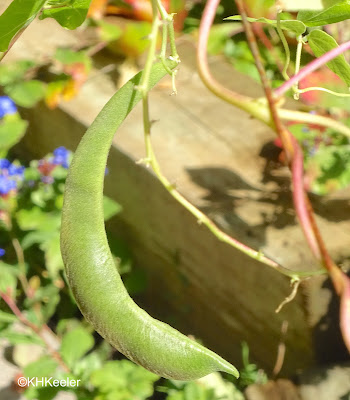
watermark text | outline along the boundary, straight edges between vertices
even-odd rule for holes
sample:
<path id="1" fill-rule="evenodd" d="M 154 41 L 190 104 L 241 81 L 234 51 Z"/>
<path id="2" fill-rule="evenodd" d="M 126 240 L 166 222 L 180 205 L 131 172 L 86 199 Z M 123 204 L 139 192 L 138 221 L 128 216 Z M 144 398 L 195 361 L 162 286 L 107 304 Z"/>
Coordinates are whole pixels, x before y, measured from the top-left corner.
<path id="1" fill-rule="evenodd" d="M 28 378 L 23 377 L 19 377 L 17 380 L 18 386 L 23 387 L 27 387 L 31 386 L 38 387 L 79 387 L 80 379 L 77 380 L 68 378 L 64 379 L 55 379 L 52 377 L 44 377 L 40 378 L 36 377 Z"/>

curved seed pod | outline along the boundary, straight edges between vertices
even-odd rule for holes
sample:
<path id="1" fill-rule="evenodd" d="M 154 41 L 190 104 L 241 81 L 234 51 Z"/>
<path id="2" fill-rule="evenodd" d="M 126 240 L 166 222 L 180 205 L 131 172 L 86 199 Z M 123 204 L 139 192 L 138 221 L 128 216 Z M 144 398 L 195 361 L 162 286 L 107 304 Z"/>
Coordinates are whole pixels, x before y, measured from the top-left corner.
<path id="1" fill-rule="evenodd" d="M 163 377 L 181 380 L 194 380 L 215 371 L 223 371 L 238 377 L 238 372 L 232 365 L 211 351 L 182 334 L 168 325 L 153 318 L 135 304 L 126 291 L 112 258 L 105 232 L 102 201 L 105 166 L 113 137 L 116 130 L 140 99 L 139 91 L 134 90 L 140 79 L 139 73 L 118 91 L 105 106 L 85 134 L 75 154 L 67 177 L 64 201 L 61 234 L 61 250 L 69 283 L 81 312 L 99 333 L 119 351 L 138 364 Z M 150 87 L 154 86 L 166 73 L 162 65 L 156 63 L 151 72 Z"/>

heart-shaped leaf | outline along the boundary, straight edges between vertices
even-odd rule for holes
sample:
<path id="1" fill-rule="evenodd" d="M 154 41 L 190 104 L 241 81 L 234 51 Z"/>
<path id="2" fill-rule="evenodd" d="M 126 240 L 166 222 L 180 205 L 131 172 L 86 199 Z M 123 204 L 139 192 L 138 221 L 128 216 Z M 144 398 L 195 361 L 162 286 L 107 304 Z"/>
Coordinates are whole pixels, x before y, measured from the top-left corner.
<path id="1" fill-rule="evenodd" d="M 75 29 L 81 25 L 84 21 L 86 19 L 91 0 L 73 0 L 67 6 L 56 7 L 45 9 L 39 19 L 54 18 L 60 25 L 71 30 Z"/>

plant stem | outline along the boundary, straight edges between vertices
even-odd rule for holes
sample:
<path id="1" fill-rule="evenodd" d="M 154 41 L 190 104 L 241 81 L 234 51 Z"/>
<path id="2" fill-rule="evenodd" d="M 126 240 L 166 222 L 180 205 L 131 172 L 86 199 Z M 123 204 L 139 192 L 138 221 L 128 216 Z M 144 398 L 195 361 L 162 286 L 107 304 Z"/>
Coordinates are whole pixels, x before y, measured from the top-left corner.
<path id="1" fill-rule="evenodd" d="M 307 199 L 304 191 L 303 178 L 303 155 L 301 149 L 294 138 L 294 151 L 293 158 L 291 164 L 292 177 L 294 206 L 301 225 L 302 229 L 307 240 L 309 246 L 313 254 L 318 261 L 321 261 L 321 256 L 317 241 L 314 232 L 314 227 L 311 223 L 309 216 L 310 216 L 309 210 L 306 204 Z"/>
<path id="2" fill-rule="evenodd" d="M 70 370 L 61 357 L 61 356 L 51 345 L 48 341 L 43 332 L 39 327 L 28 320 L 17 306 L 15 302 L 9 294 L 4 293 L 0 292 L 0 296 L 6 303 L 13 313 L 18 319 L 22 324 L 30 328 L 36 335 L 42 339 L 46 346 L 50 354 L 59 364 L 65 372 L 70 372 Z M 45 330 L 49 330 L 52 334 L 53 332 L 49 328 L 45 324 Z"/>
<path id="3" fill-rule="evenodd" d="M 24 255 L 23 250 L 17 238 L 16 237 L 12 237 L 11 239 L 12 245 L 15 251 L 19 267 L 19 273 L 18 277 L 24 291 L 27 297 L 31 297 L 30 294 L 29 289 L 29 285 L 28 281 L 26 277 L 26 272 Z"/>
<path id="4" fill-rule="evenodd" d="M 281 30 L 280 17 L 280 12 L 278 12 L 277 15 L 277 26 L 276 26 L 278 34 L 283 45 L 286 57 L 285 64 L 282 72 L 282 76 L 287 80 L 289 79 L 288 72 L 287 72 L 289 67 L 290 61 L 290 52 L 288 44 L 282 29 Z"/>
<path id="5" fill-rule="evenodd" d="M 350 49 L 350 41 L 348 41 L 331 50 L 320 57 L 315 59 L 303 68 L 296 74 L 278 88 L 274 90 L 274 95 L 278 98 L 280 97 L 291 88 L 298 82 L 314 71 L 330 61 L 340 55 L 345 51 Z"/>
<path id="6" fill-rule="evenodd" d="M 260 103 L 251 97 L 245 96 L 228 89 L 217 81 L 213 76 L 210 71 L 207 54 L 207 45 L 209 37 L 210 28 L 213 22 L 220 0 L 208 0 L 203 13 L 199 30 L 199 35 L 197 51 L 197 64 L 198 72 L 203 82 L 210 91 L 222 100 L 239 108 L 247 112 L 253 117 L 261 121 L 273 129 L 273 125 L 268 107 L 264 104 Z M 277 111 L 280 118 L 284 120 L 289 120 L 316 124 L 334 129 L 347 136 L 350 137 L 350 128 L 341 123 L 330 118 L 316 115 L 312 115 L 304 112 L 278 108 Z"/>
<path id="7" fill-rule="evenodd" d="M 276 105 L 272 95 L 271 89 L 262 65 L 256 42 L 255 37 L 247 20 L 244 7 L 242 0 L 235 0 L 241 16 L 251 50 L 257 66 L 274 121 L 276 130 L 282 140 L 283 147 L 289 161 L 290 166 L 292 173 L 293 189 L 293 197 L 296 211 L 307 241 L 311 250 L 318 261 L 328 270 L 333 281 L 336 287 L 342 285 L 338 279 L 340 270 L 334 263 L 329 255 L 315 220 L 311 204 L 305 192 L 303 182 L 303 157 L 302 152 L 295 138 L 284 127 L 279 120 L 276 110 Z M 287 136 L 288 135 L 291 147 L 284 147 Z"/>
<path id="8" fill-rule="evenodd" d="M 293 147 L 290 136 L 281 122 L 280 118 L 279 118 L 275 99 L 273 97 L 271 88 L 261 59 L 259 50 L 257 45 L 255 36 L 248 21 L 244 6 L 242 0 L 235 0 L 239 12 L 242 18 L 242 22 L 244 27 L 248 43 L 255 61 L 255 64 L 260 76 L 263 87 L 268 104 L 274 128 L 281 140 L 287 157 L 288 162 L 290 162 L 292 158 L 293 154 Z"/>
<path id="9" fill-rule="evenodd" d="M 301 35 L 297 38 L 298 42 L 296 53 L 295 69 L 295 73 L 296 75 L 299 71 L 300 70 L 301 58 L 303 42 L 302 35 Z M 298 100 L 299 98 L 299 94 L 300 92 L 298 87 L 298 83 L 297 81 L 293 87 L 294 95 L 294 99 Z"/>
<path id="10" fill-rule="evenodd" d="M 303 277 L 307 278 L 312 275 L 323 273 L 323 271 L 304 271 L 298 272 L 287 269 L 265 256 L 260 252 L 252 249 L 226 234 L 222 231 L 203 213 L 181 195 L 162 173 L 152 147 L 150 131 L 151 127 L 149 112 L 148 95 L 148 90 L 143 93 L 144 98 L 143 105 L 143 116 L 146 153 L 145 163 L 151 166 L 156 176 L 172 196 L 177 201 L 197 218 L 198 223 L 205 225 L 218 239 L 234 247 L 252 258 L 265 264 L 277 270 L 287 276 L 296 279 Z M 145 69 L 141 81 L 140 88 L 148 88 L 147 71 L 154 58 L 155 52 L 155 47 L 151 45 L 146 61 Z M 158 18 L 155 9 L 155 1 L 153 1 L 153 19 Z M 156 40 L 156 37 L 152 35 L 152 40 Z M 157 25 L 153 20 L 153 26 Z M 256 107 L 253 103 L 251 107 Z"/>
<path id="11" fill-rule="evenodd" d="M 278 114 L 281 119 L 289 121 L 295 121 L 307 123 L 314 124 L 330 128 L 350 138 L 350 128 L 339 122 L 330 118 L 318 115 L 308 113 L 299 111 L 284 109 L 279 109 Z"/>

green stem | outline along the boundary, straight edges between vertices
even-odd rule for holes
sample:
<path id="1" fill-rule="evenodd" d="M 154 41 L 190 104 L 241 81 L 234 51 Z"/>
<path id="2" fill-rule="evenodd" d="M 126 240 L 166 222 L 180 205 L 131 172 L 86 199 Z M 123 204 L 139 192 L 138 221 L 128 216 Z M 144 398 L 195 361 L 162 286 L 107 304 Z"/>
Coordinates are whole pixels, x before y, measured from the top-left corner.
<path id="1" fill-rule="evenodd" d="M 350 93 L 342 93 L 336 92 L 326 88 L 320 87 L 307 87 L 309 88 L 302 89 L 298 89 L 297 92 L 300 93 L 305 93 L 311 91 L 322 91 L 338 97 L 350 97 Z"/>
<path id="2" fill-rule="evenodd" d="M 276 26 L 278 34 L 283 45 L 286 57 L 285 64 L 282 73 L 282 75 L 285 80 L 289 80 L 288 70 L 290 62 L 290 50 L 286 39 L 282 29 L 281 30 L 280 17 L 280 12 L 278 12 L 277 15 L 277 26 Z"/>
<path id="3" fill-rule="evenodd" d="M 146 152 L 146 157 L 145 161 L 147 165 L 150 165 L 157 177 L 173 198 L 177 200 L 180 204 L 196 217 L 197 221 L 207 227 L 219 240 L 232 246 L 254 259 L 263 263 L 271 267 L 285 275 L 293 279 L 307 278 L 313 275 L 324 273 L 324 271 L 306 271 L 298 272 L 289 270 L 280 265 L 262 254 L 262 252 L 254 250 L 234 239 L 221 230 L 203 213 L 181 195 L 162 173 L 154 152 L 152 147 L 151 138 L 151 127 L 149 111 L 148 94 L 148 89 L 141 93 L 143 97 L 143 115 L 144 133 Z M 142 77 L 140 87 L 143 88 L 148 88 L 148 70 L 155 55 L 155 46 L 151 43 L 148 55 L 146 61 L 145 69 Z M 152 1 L 153 11 L 153 24 L 151 40 L 156 41 L 156 37 L 154 33 L 157 32 L 158 22 L 158 16 L 156 12 L 157 0 Z M 255 110 L 260 110 L 254 102 L 250 102 L 245 105 L 251 110 L 251 114 L 255 115 Z"/>
<path id="4" fill-rule="evenodd" d="M 301 34 L 298 38 L 298 43 L 296 53 L 295 73 L 296 74 L 299 72 L 301 63 L 301 58 L 303 42 Z M 294 95 L 294 99 L 298 100 L 299 98 L 299 90 L 298 86 L 299 82 L 295 82 L 297 83 L 293 86 Z"/>
<path id="5" fill-rule="evenodd" d="M 151 32 L 149 36 L 150 41 L 150 45 L 147 56 L 146 61 L 138 90 L 140 91 L 143 99 L 146 99 L 148 96 L 148 89 L 149 91 L 148 84 L 149 80 L 152 66 L 155 58 L 157 41 L 160 23 L 157 13 L 157 0 L 152 0 L 153 19 Z M 147 129 L 150 130 L 150 128 Z M 149 125 L 149 120 L 148 123 Z"/>

